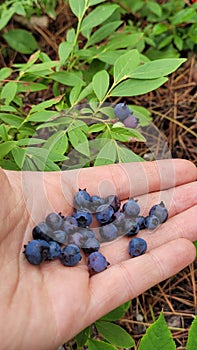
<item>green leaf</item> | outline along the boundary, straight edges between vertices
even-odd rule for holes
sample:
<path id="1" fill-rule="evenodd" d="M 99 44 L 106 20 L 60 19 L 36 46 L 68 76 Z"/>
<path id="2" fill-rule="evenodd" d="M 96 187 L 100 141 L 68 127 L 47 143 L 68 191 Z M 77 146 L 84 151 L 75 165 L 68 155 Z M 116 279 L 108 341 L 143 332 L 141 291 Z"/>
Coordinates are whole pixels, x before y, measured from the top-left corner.
<path id="1" fill-rule="evenodd" d="M 174 37 L 174 43 L 176 47 L 177 47 L 180 52 L 183 48 L 184 41 L 183 40 L 180 36 L 176 35 Z"/>
<path id="2" fill-rule="evenodd" d="M 43 109 L 51 107 L 56 104 L 60 102 L 62 99 L 64 95 L 58 95 L 60 96 L 56 96 L 56 97 L 45 101 L 33 106 L 30 112 L 31 114 L 35 112 L 42 111 Z"/>
<path id="3" fill-rule="evenodd" d="M 25 153 L 26 153 L 25 149 L 18 147 L 17 147 L 13 149 L 12 152 L 13 157 L 16 163 L 20 170 L 21 169 L 22 169 L 25 158 Z"/>
<path id="4" fill-rule="evenodd" d="M 49 138 L 45 143 L 43 147 L 47 149 L 51 152 L 51 151 L 55 153 L 62 154 L 63 154 L 67 151 L 68 147 L 68 139 L 66 134 L 64 130 L 61 130 L 54 133 L 54 134 L 49 137 Z"/>
<path id="5" fill-rule="evenodd" d="M 2 120 L 6 123 L 12 126 L 12 127 L 16 127 L 17 128 L 24 120 L 23 118 L 13 114 L 5 113 L 0 113 L 0 120 Z"/>
<path id="6" fill-rule="evenodd" d="M 73 73 L 67 72 L 63 71 L 65 72 L 57 72 L 51 75 L 50 78 L 56 81 L 65 85 L 72 86 L 74 86 L 78 84 L 85 85 L 84 81 L 80 78 L 78 73 Z"/>
<path id="7" fill-rule="evenodd" d="M 119 6 L 115 4 L 106 4 L 98 6 L 87 15 L 82 22 L 82 24 L 81 29 L 82 33 L 88 29 L 92 29 L 92 28 L 97 26 L 101 24 L 108 18 L 112 15 L 112 14 Z M 76 0 L 72 0 L 74 1 Z"/>
<path id="8" fill-rule="evenodd" d="M 78 103 L 89 95 L 92 94 L 93 90 L 93 87 L 92 82 L 90 83 L 84 88 L 83 89 L 79 95 L 76 101 L 74 102 L 77 103 Z"/>
<path id="9" fill-rule="evenodd" d="M 126 147 L 122 146 L 119 146 L 118 151 L 118 158 L 120 163 L 138 162 L 144 161 L 144 159 L 139 156 L 132 151 Z"/>
<path id="10" fill-rule="evenodd" d="M 116 346 L 123 348 L 129 348 L 135 346 L 135 343 L 132 337 L 121 327 L 120 326 L 113 323 L 106 321 L 100 320 L 94 323 L 99 333 L 110 343 Z"/>
<path id="11" fill-rule="evenodd" d="M 6 11 L 2 12 L 0 22 L 0 30 L 2 30 L 7 24 L 10 20 L 14 14 L 15 12 L 15 8 L 12 7 L 8 10 L 4 10 Z"/>
<path id="12" fill-rule="evenodd" d="M 129 79 L 121 83 L 116 87 L 113 89 L 110 95 L 113 96 L 135 96 L 145 94 L 151 91 L 156 89 L 166 82 L 168 79 L 164 77 L 162 77 L 162 78 L 142 80 L 134 79 Z"/>
<path id="13" fill-rule="evenodd" d="M 40 83 L 33 83 L 35 82 L 29 83 L 20 81 L 20 83 L 18 83 L 18 87 L 17 90 L 18 94 L 20 92 L 29 92 L 27 93 L 32 92 L 39 91 L 43 90 L 48 89 L 48 86 Z"/>
<path id="14" fill-rule="evenodd" d="M 89 6 L 93 6 L 99 4 L 97 3 L 101 3 L 107 0 L 89 0 L 88 5 Z"/>
<path id="15" fill-rule="evenodd" d="M 75 338 L 78 348 L 79 348 L 83 347 L 86 343 L 90 334 L 90 327 L 88 327 L 75 336 Z"/>
<path id="16" fill-rule="evenodd" d="M 54 162 L 49 159 L 49 151 L 43 148 L 37 147 L 27 147 L 25 150 L 25 159 L 23 165 L 23 170 L 29 170 L 33 171 L 37 170 L 42 171 L 57 171 L 60 169 L 59 168 Z"/>
<path id="17" fill-rule="evenodd" d="M 139 52 L 136 50 L 132 50 L 122 55 L 115 61 L 114 68 L 114 79 L 115 83 L 117 83 L 122 80 L 130 77 L 131 75 L 132 77 L 132 73 L 139 64 L 140 63 Z"/>
<path id="18" fill-rule="evenodd" d="M 1 69 L 0 70 L 0 81 L 6 79 L 10 76 L 12 72 L 11 68 L 6 67 Z"/>
<path id="19" fill-rule="evenodd" d="M 129 301 L 125 303 L 113 310 L 101 318 L 100 320 L 107 321 L 116 321 L 122 318 L 126 312 L 129 308 L 131 304 L 131 301 Z"/>
<path id="20" fill-rule="evenodd" d="M 104 145 L 99 152 L 96 158 L 94 165 L 97 166 L 109 164 L 111 164 L 115 163 L 116 157 L 116 143 L 115 141 L 110 139 L 106 139 Z"/>
<path id="21" fill-rule="evenodd" d="M 133 115 L 139 119 L 139 122 L 141 126 L 145 126 L 149 125 L 152 120 L 151 115 L 150 117 L 150 112 L 145 108 L 141 106 L 131 105 L 129 105 L 129 106 L 134 113 L 135 114 Z"/>
<path id="22" fill-rule="evenodd" d="M 110 344 L 103 341 L 100 341 L 92 339 L 88 339 L 88 350 L 117 350 L 117 348 Z"/>
<path id="23" fill-rule="evenodd" d="M 131 77 L 137 79 L 154 79 L 162 77 L 172 73 L 173 72 L 182 64 L 187 60 L 183 58 L 174 59 L 176 58 L 169 59 L 171 58 L 166 58 L 164 59 L 160 59 L 149 62 L 139 67 L 132 73 L 131 72 Z"/>
<path id="24" fill-rule="evenodd" d="M 169 35 L 167 36 L 160 42 L 158 46 L 158 50 L 160 50 L 167 46 L 171 43 L 173 39 L 173 35 Z"/>
<path id="25" fill-rule="evenodd" d="M 197 240 L 196 242 L 195 240 L 194 245 L 196 249 L 196 259 L 197 257 Z"/>
<path id="26" fill-rule="evenodd" d="M 171 23 L 177 25 L 186 22 L 191 22 L 196 19 L 195 18 L 196 13 L 195 9 L 191 7 L 187 7 L 178 12 L 172 17 L 171 22 Z"/>
<path id="27" fill-rule="evenodd" d="M 102 41 L 103 40 L 116 30 L 122 23 L 122 21 L 115 21 L 111 23 L 108 23 L 104 25 L 92 34 L 90 38 L 89 38 L 87 42 L 86 47 L 88 47 Z"/>
<path id="28" fill-rule="evenodd" d="M 69 4 L 72 11 L 75 15 L 76 17 L 81 18 L 82 18 L 84 12 L 86 8 L 86 1 L 84 0 L 69 0 Z"/>
<path id="29" fill-rule="evenodd" d="M 157 15 L 159 17 L 161 17 L 162 13 L 162 9 L 161 5 L 160 5 L 157 3 L 153 1 L 148 1 L 147 4 L 148 9 L 153 13 Z"/>
<path id="30" fill-rule="evenodd" d="M 79 152 L 89 157 L 90 153 L 88 139 L 87 141 L 87 137 L 84 133 L 80 128 L 75 128 L 69 131 L 68 132 L 69 140 L 73 147 Z"/>
<path id="31" fill-rule="evenodd" d="M 196 350 L 197 348 L 197 316 L 196 316 L 191 325 L 189 331 L 188 338 L 186 346 L 186 350 Z"/>
<path id="32" fill-rule="evenodd" d="M 130 128 L 122 127 L 114 125 L 111 130 L 111 136 L 112 138 L 122 142 L 128 142 L 129 140 L 135 138 L 133 139 L 138 140 L 144 142 L 146 141 L 144 137 L 138 130 Z"/>
<path id="33" fill-rule="evenodd" d="M 64 42 L 60 43 L 60 44 L 58 48 L 58 52 L 60 60 L 60 65 L 64 65 L 71 52 L 72 48 L 73 45 L 69 42 Z"/>
<path id="34" fill-rule="evenodd" d="M 159 345 L 159 350 L 176 350 L 175 342 L 173 340 L 172 335 L 166 323 L 164 318 L 163 313 L 161 313 L 158 319 L 150 326 L 149 327 L 146 333 L 142 338 L 140 342 L 139 349 L 140 350 L 158 350 L 158 343 Z"/>
<path id="35" fill-rule="evenodd" d="M 20 146 L 37 145 L 37 144 L 39 145 L 46 142 L 46 140 L 38 138 L 31 137 L 33 138 L 24 138 L 20 139 L 17 141 L 17 145 Z"/>
<path id="36" fill-rule="evenodd" d="M 101 131 L 106 128 L 105 124 L 93 124 L 89 126 L 88 132 L 90 133 L 97 132 Z"/>
<path id="37" fill-rule="evenodd" d="M 78 84 L 79 85 L 74 86 L 70 92 L 69 96 L 69 100 L 72 107 L 73 106 L 77 103 L 79 96 L 80 93 L 82 88 L 82 85 Z"/>
<path id="38" fill-rule="evenodd" d="M 9 82 L 5 84 L 1 92 L 1 99 L 5 99 L 5 104 L 8 105 L 12 102 L 16 94 L 17 90 L 17 83 L 15 82 Z"/>
<path id="39" fill-rule="evenodd" d="M 104 70 L 97 72 L 94 76 L 92 81 L 93 85 L 93 88 L 96 95 L 99 101 L 102 101 L 106 94 L 108 90 L 109 84 L 109 74 Z"/>
<path id="40" fill-rule="evenodd" d="M 44 110 L 43 110 L 36 112 L 31 114 L 31 115 L 28 116 L 28 121 L 37 122 L 44 122 L 55 119 L 58 115 L 59 117 L 59 112 Z"/>
<path id="41" fill-rule="evenodd" d="M 31 32 L 26 31 L 28 30 L 20 29 L 12 29 L 14 30 L 10 30 L 6 33 L 2 35 L 3 37 L 11 48 L 23 54 L 29 54 L 33 52 L 38 49 L 38 45 L 34 37 Z"/>
<path id="42" fill-rule="evenodd" d="M 5 124 L 1 124 L 0 127 L 0 137 L 2 140 L 3 141 L 8 141 L 8 128 Z"/>
<path id="43" fill-rule="evenodd" d="M 166 24 L 162 23 L 157 23 L 153 28 L 153 32 L 155 35 L 159 35 L 168 30 L 168 26 Z"/>
<path id="44" fill-rule="evenodd" d="M 1 144 L 0 145 L 0 159 L 4 158 L 15 146 L 16 148 L 16 142 L 14 141 L 7 141 Z"/>

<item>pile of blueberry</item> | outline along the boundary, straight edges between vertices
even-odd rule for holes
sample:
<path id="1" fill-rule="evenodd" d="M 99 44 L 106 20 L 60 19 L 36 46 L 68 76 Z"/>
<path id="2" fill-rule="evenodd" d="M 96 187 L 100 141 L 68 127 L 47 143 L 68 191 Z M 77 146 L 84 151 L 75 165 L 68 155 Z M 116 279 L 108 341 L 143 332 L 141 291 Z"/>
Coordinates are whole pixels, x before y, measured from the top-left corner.
<path id="1" fill-rule="evenodd" d="M 82 259 L 81 250 L 87 255 L 89 270 L 96 273 L 105 270 L 109 264 L 105 257 L 99 252 L 100 244 L 103 242 L 115 240 L 119 236 L 123 236 L 131 237 L 136 236 L 141 229 L 146 229 L 153 230 L 166 221 L 168 217 L 168 212 L 163 202 L 155 205 L 149 210 L 149 215 L 145 217 L 140 214 L 140 208 L 137 200 L 131 198 L 121 207 L 121 203 L 119 197 L 115 195 L 110 195 L 104 198 L 96 195 L 92 196 L 84 189 L 79 189 L 74 198 L 74 204 L 75 210 L 71 216 L 64 216 L 60 213 L 53 212 L 47 215 L 45 221 L 41 222 L 33 228 L 32 233 L 33 240 L 29 241 L 24 247 L 24 253 L 27 260 L 34 265 L 38 265 L 47 260 L 59 259 L 64 266 L 75 266 Z M 129 243 L 129 253 L 131 257 L 135 257 L 145 253 L 147 246 L 145 239 L 134 237 Z M 98 232 L 93 231 L 90 226 L 92 221 L 94 215 L 99 225 Z"/>
<path id="2" fill-rule="evenodd" d="M 131 128 L 136 128 L 139 122 L 138 118 L 137 118 L 133 115 L 133 111 L 130 109 L 126 103 L 126 102 L 122 103 L 118 103 L 114 108 L 114 113 L 116 116 L 126 127 Z"/>

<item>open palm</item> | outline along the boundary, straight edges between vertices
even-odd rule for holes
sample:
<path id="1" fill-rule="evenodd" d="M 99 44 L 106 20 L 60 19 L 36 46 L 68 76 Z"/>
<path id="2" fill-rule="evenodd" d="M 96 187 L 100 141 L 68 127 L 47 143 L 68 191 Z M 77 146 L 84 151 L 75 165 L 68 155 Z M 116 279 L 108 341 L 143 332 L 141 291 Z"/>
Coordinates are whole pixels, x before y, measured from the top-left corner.
<path id="1" fill-rule="evenodd" d="M 156 162 L 121 164 L 70 171 L 49 173 L 0 171 L 1 196 L 0 225 L 0 275 L 1 279 L 0 290 L 0 337 L 2 350 L 36 350 L 54 350 L 97 319 L 126 301 L 138 295 L 150 287 L 176 273 L 195 259 L 195 250 L 191 241 L 197 240 L 196 216 L 197 212 L 197 171 L 193 164 L 183 160 L 165 160 Z M 35 267 L 29 264 L 22 253 L 24 244 L 32 239 L 31 234 L 32 229 L 39 221 L 43 221 L 47 214 L 52 211 L 61 212 L 65 215 L 72 214 L 72 197 L 79 188 L 86 188 L 91 195 L 98 194 L 105 196 L 109 194 L 116 193 L 123 202 L 130 197 L 138 198 L 142 211 L 146 214 L 151 206 L 163 200 L 169 210 L 169 220 L 155 231 L 151 233 L 146 230 L 141 231 L 139 235 L 147 240 L 148 248 L 147 253 L 135 259 L 130 259 L 127 248 L 129 238 L 125 237 L 104 245 L 100 249 L 110 263 L 110 267 L 101 273 L 90 277 L 85 255 L 76 267 L 64 267 L 59 261 L 47 262 Z"/>

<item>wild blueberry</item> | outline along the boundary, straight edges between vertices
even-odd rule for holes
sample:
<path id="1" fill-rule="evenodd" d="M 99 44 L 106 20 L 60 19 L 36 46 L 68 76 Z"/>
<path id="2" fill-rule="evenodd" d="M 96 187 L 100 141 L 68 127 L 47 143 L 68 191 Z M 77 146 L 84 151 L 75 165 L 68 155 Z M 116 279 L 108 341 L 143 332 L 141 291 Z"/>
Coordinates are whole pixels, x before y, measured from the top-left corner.
<path id="1" fill-rule="evenodd" d="M 92 221 L 92 213 L 91 213 L 87 211 L 81 211 L 77 210 L 77 211 L 73 213 L 73 217 L 77 220 L 79 228 L 80 227 L 84 227 L 84 228 L 90 225 Z"/>
<path id="2" fill-rule="evenodd" d="M 88 238 L 84 243 L 82 247 L 83 250 L 85 254 L 89 254 L 93 252 L 98 251 L 100 247 L 100 245 L 99 241 L 95 238 L 94 237 L 92 238 Z"/>
<path id="3" fill-rule="evenodd" d="M 49 243 L 44 240 L 35 240 L 35 239 L 33 240 L 28 242 L 28 244 L 23 246 L 25 249 L 23 253 L 24 253 L 26 258 L 30 264 L 37 265 L 41 264 L 41 262 L 47 259 L 50 247 L 49 248 Z"/>
<path id="4" fill-rule="evenodd" d="M 119 197 L 116 195 L 110 195 L 105 198 L 105 203 L 111 206 L 114 210 L 114 212 L 116 212 L 120 209 L 121 203 Z"/>
<path id="5" fill-rule="evenodd" d="M 118 226 L 118 228 L 123 226 L 124 225 L 125 215 L 123 212 L 119 211 L 118 211 L 114 213 L 114 218 L 113 223 L 117 228 Z"/>
<path id="6" fill-rule="evenodd" d="M 158 217 L 154 216 L 156 215 L 151 215 L 146 217 L 145 216 L 144 222 L 144 226 L 150 230 L 154 230 L 155 229 L 160 225 L 160 221 L 159 221 Z"/>
<path id="7" fill-rule="evenodd" d="M 80 248 L 73 244 L 69 244 L 62 249 L 60 257 L 60 261 L 61 261 L 63 265 L 68 266 L 75 266 L 80 261 L 82 257 L 80 252 Z"/>
<path id="8" fill-rule="evenodd" d="M 125 203 L 124 204 L 122 209 L 126 216 L 133 217 L 134 217 L 138 216 L 140 212 L 140 208 L 138 203 L 137 202 L 137 201 L 132 198 L 131 198 Z"/>
<path id="9" fill-rule="evenodd" d="M 123 234 L 129 237 L 132 236 L 136 235 L 139 232 L 140 228 L 139 224 L 137 223 L 135 219 L 125 219 L 124 224 L 123 231 L 122 229 L 122 234 Z"/>
<path id="10" fill-rule="evenodd" d="M 130 256 L 132 257 L 136 257 L 141 255 L 145 253 L 147 249 L 147 244 L 145 240 L 141 238 L 135 237 L 129 242 L 129 248 L 128 248 Z"/>
<path id="11" fill-rule="evenodd" d="M 101 223 L 102 225 L 105 224 L 109 223 L 113 220 L 114 210 L 110 205 L 106 204 L 105 204 L 98 207 L 96 213 L 96 217 L 97 221 Z"/>
<path id="12" fill-rule="evenodd" d="M 88 266 L 90 270 L 97 273 L 101 272 L 105 270 L 109 264 L 106 259 L 104 255 L 103 255 L 99 252 L 92 252 L 88 257 Z"/>
<path id="13" fill-rule="evenodd" d="M 53 232 L 51 236 L 53 240 L 62 244 L 66 244 L 68 240 L 68 233 L 62 230 L 57 230 L 53 231 Z"/>
<path id="14" fill-rule="evenodd" d="M 74 204 L 76 209 L 81 209 L 88 208 L 89 206 L 89 204 L 91 197 L 87 191 L 85 190 L 87 189 L 79 189 L 79 191 L 75 194 L 74 199 Z"/>
<path id="15" fill-rule="evenodd" d="M 136 128 L 139 122 L 139 121 L 135 116 L 131 115 L 130 115 L 125 119 L 123 121 L 124 125 L 128 128 L 134 128 L 132 129 Z"/>
<path id="16" fill-rule="evenodd" d="M 118 103 L 114 108 L 114 113 L 118 119 L 122 121 L 127 118 L 131 113 L 132 115 L 132 112 L 126 103 Z"/>
<path id="17" fill-rule="evenodd" d="M 136 224 L 137 223 L 139 226 L 140 230 L 145 228 L 145 223 L 144 225 L 145 219 L 145 217 L 143 216 L 139 216 L 135 217 Z"/>
<path id="18" fill-rule="evenodd" d="M 99 196 L 95 195 L 93 196 L 91 196 L 90 200 L 90 204 L 91 212 L 95 212 L 99 206 L 104 204 L 105 203 L 105 199 Z"/>
<path id="19" fill-rule="evenodd" d="M 63 222 L 63 219 L 61 215 L 54 212 L 53 212 L 49 214 L 48 214 L 45 220 L 47 225 L 52 229 L 55 230 L 61 229 L 60 228 Z"/>
<path id="20" fill-rule="evenodd" d="M 62 230 L 70 234 L 71 233 L 78 227 L 78 223 L 76 219 L 72 216 L 68 216 L 64 218 L 61 228 Z"/>
<path id="21" fill-rule="evenodd" d="M 150 209 L 149 214 L 150 215 L 154 215 L 159 218 L 160 223 L 164 223 L 167 220 L 168 216 L 168 211 L 163 201 L 161 201 L 160 204 L 155 205 Z"/>
<path id="22" fill-rule="evenodd" d="M 100 227 L 99 232 L 102 239 L 102 241 L 111 241 L 117 238 L 118 233 L 118 229 L 117 228 L 113 223 L 110 223 L 106 225 Z"/>
<path id="23" fill-rule="evenodd" d="M 53 260 L 59 257 L 61 253 L 61 249 L 60 245 L 57 242 L 51 241 L 49 243 L 49 250 L 47 258 L 49 260 Z"/>
<path id="24" fill-rule="evenodd" d="M 52 238 L 50 237 L 52 232 L 52 231 L 46 223 L 47 222 L 40 222 L 39 224 L 34 227 L 32 231 L 32 235 L 33 239 L 39 239 L 44 240 L 48 242 L 51 241 Z"/>
<path id="25" fill-rule="evenodd" d="M 84 241 L 88 239 L 89 238 L 95 238 L 95 233 L 89 228 L 85 228 L 79 227 L 77 230 L 77 232 L 81 233 L 83 235 Z"/>
<path id="26" fill-rule="evenodd" d="M 74 232 L 75 233 L 69 235 L 68 238 L 68 244 L 74 244 L 81 248 L 83 246 L 84 242 L 84 237 L 82 232 L 79 232 L 78 231 Z"/>

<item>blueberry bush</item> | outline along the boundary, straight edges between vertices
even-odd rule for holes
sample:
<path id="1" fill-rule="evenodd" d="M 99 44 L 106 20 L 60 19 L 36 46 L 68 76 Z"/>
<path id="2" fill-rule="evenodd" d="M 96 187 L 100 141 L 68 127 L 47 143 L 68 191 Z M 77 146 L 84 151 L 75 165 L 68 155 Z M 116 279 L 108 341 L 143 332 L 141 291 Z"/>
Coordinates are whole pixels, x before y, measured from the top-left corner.
<path id="1" fill-rule="evenodd" d="M 193 1 L 172 0 L 161 2 L 150 0 L 116 0 L 112 1 L 98 0 L 74 0 L 64 1 L 73 20 L 61 42 L 57 42 L 57 52 L 50 54 L 44 50 L 31 26 L 32 17 L 55 19 L 58 0 L 7 0 L 0 3 L 1 54 L 5 62 L 12 62 L 0 68 L 0 166 L 6 169 L 17 170 L 25 170 L 54 171 L 121 162 L 140 161 L 145 160 L 125 146 L 128 141 L 147 142 L 143 129 L 151 123 L 152 119 L 149 111 L 143 107 L 128 103 L 128 116 L 117 115 L 117 104 L 125 105 L 128 98 L 154 91 L 167 82 L 168 76 L 186 61 L 188 51 L 195 51 L 197 43 L 197 3 Z M 110 350 L 126 348 L 137 348 L 133 338 L 116 322 L 124 316 L 130 306 L 129 302 L 112 311 L 76 336 L 67 346 L 71 348 L 74 341 L 78 348 Z M 158 342 L 161 349 L 172 350 L 176 347 L 162 312 L 158 319 L 148 328 L 139 345 L 139 350 L 158 350 Z M 186 350 L 196 350 L 197 317 L 190 326 Z M 39 92 L 47 93 L 47 97 L 40 101 L 35 95 Z M 16 27 L 12 23 L 19 23 Z"/>

